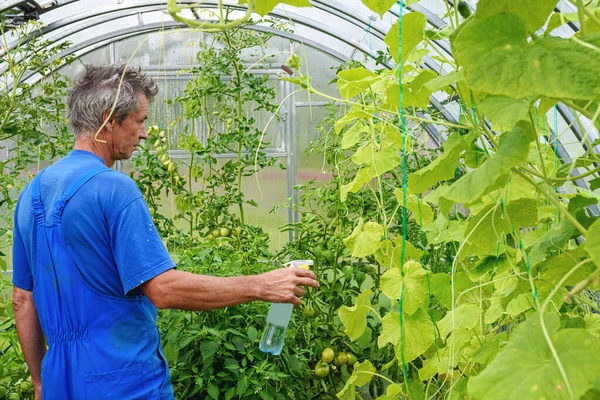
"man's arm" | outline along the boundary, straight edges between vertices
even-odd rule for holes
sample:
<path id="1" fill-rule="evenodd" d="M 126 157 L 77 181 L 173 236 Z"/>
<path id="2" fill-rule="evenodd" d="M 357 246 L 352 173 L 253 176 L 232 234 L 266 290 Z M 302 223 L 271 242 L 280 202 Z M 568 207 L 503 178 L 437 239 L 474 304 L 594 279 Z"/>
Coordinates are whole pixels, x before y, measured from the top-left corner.
<path id="1" fill-rule="evenodd" d="M 270 302 L 300 304 L 300 297 L 305 293 L 303 286 L 318 287 L 319 285 L 313 272 L 298 268 L 279 268 L 279 269 L 258 275 L 230 277 L 217 277 L 195 274 L 171 269 L 142 284 L 141 289 L 157 308 L 166 309 L 178 309 L 204 311 L 260 300 Z"/>
<path id="2" fill-rule="evenodd" d="M 41 363 L 46 351 L 45 339 L 39 321 L 36 307 L 33 300 L 33 293 L 14 286 L 12 303 L 14 311 L 17 333 L 21 348 L 28 366 L 36 392 L 36 399 L 38 392 L 41 394 Z"/>

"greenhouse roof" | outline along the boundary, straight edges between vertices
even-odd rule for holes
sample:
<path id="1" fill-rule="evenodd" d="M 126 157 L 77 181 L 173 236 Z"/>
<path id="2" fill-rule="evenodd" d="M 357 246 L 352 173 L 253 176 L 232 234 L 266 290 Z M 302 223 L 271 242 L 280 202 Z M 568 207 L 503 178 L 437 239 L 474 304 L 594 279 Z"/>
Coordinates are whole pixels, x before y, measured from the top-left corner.
<path id="1" fill-rule="evenodd" d="M 67 41 L 73 44 L 61 56 L 72 54 L 81 56 L 120 40 L 161 31 L 166 32 L 183 28 L 183 24 L 176 21 L 167 13 L 165 0 L 66 0 L 43 1 L 25 0 L 5 0 L 0 3 L 0 10 L 19 10 L 15 22 L 37 17 L 47 25 L 43 30 L 44 37 L 56 44 Z M 310 0 L 312 7 L 301 8 L 279 4 L 269 15 L 291 25 L 293 29 L 275 29 L 264 24 L 254 25 L 253 29 L 268 31 L 276 35 L 321 51 L 340 61 L 368 59 L 367 66 L 374 68 L 377 55 L 388 50 L 383 38 L 397 19 L 401 8 L 396 4 L 382 17 L 368 8 L 360 1 Z M 581 117 L 577 124 L 572 109 L 559 103 L 554 124 L 560 131 L 569 131 L 561 136 L 562 142 L 557 150 L 561 159 L 573 159 L 589 149 L 582 139 L 585 135 L 591 143 L 598 139 L 598 132 L 589 120 Z M 453 4 L 453 0 L 420 0 L 404 9 L 405 14 L 415 10 L 425 15 L 429 28 L 442 29 L 449 24 L 448 8 Z M 456 123 L 461 107 L 443 92 L 437 92 L 430 97 L 430 104 L 442 114 L 446 120 Z M 212 19 L 211 14 L 206 11 L 217 8 L 219 1 L 203 1 L 200 6 L 184 10 L 183 16 L 190 19 Z M 422 58 L 423 67 L 432 70 L 441 75 L 451 72 L 450 67 L 429 55 Z M 570 37 L 578 31 L 579 23 L 571 21 L 555 30 L 552 35 Z M 436 38 L 433 42 L 438 52 L 451 56 L 449 40 Z M 431 124 L 425 128 L 438 146 L 444 141 L 444 134 Z M 577 9 L 571 2 L 562 1 L 557 4 L 556 12 L 575 13 Z M 241 16 L 246 7 L 230 0 L 222 3 L 237 10 Z M 466 1 L 474 10 L 477 1 Z M 178 4 L 194 5 L 192 1 L 183 1 Z M 585 182 L 579 180 L 578 185 L 585 187 Z M 388 62 L 387 67 L 394 67 Z"/>

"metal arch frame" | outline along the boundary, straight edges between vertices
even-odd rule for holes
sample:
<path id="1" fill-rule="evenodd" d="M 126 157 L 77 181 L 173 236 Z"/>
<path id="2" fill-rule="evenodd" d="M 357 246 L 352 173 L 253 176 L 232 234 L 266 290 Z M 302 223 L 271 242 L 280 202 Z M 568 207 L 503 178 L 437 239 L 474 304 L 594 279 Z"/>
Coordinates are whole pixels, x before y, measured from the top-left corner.
<path id="1" fill-rule="evenodd" d="M 98 13 L 86 13 L 87 17 L 102 16 L 91 21 L 88 25 L 82 24 L 74 26 L 60 33 L 60 37 L 53 39 L 57 42 L 64 40 L 69 36 L 88 28 L 93 24 L 103 23 L 114 19 L 114 14 L 118 12 L 118 17 L 124 17 L 138 14 L 142 12 L 150 12 L 163 10 L 164 6 L 157 0 L 157 5 L 148 5 L 148 1 L 130 4 L 117 10 L 103 10 Z M 80 43 L 57 55 L 57 57 L 63 57 L 90 46 L 90 51 L 101 46 L 94 46 L 94 43 L 108 44 L 109 42 L 139 34 L 152 32 L 164 28 L 182 27 L 184 26 L 171 20 L 164 23 L 155 23 L 138 26 L 133 30 L 125 29 L 102 35 L 93 40 Z M 325 26 L 311 22 L 299 15 L 287 12 L 279 12 L 271 13 L 278 17 L 290 18 L 294 23 L 298 23 L 334 38 L 352 47 L 358 47 L 351 39 L 335 34 Z M 333 49 L 315 42 L 284 31 L 268 30 L 279 36 L 286 37 L 296 42 L 303 43 L 332 56 L 341 61 L 345 60 L 347 57 Z M 50 35 L 52 31 L 65 27 L 77 21 L 76 15 L 73 17 L 49 24 L 41 33 Z M 440 143 L 437 130 L 426 126 L 426 130 L 436 143 Z M 446 117 L 451 115 L 439 101 L 432 104 Z M 363 45 L 357 48 L 367 56 L 370 52 Z M 269 30 L 256 24 L 253 29 L 257 27 L 260 29 Z M 30 79 L 33 74 L 29 74 L 24 79 Z M 355 22 L 348 21 L 359 27 L 361 26 Z M 210 2 L 203 5 L 211 5 Z M 342 14 L 348 16 L 348 12 Z"/>
<path id="2" fill-rule="evenodd" d="M 129 3 L 118 8 L 107 9 L 100 12 L 86 12 L 75 15 L 50 24 L 42 30 L 42 35 L 66 26 L 83 18 L 91 19 L 97 16 L 106 15 L 106 17 L 73 27 L 61 33 L 62 39 L 81 30 L 89 28 L 92 24 L 107 22 L 113 19 L 115 12 L 121 17 L 147 12 L 164 10 L 164 2 L 158 1 L 150 1 L 150 7 L 148 1 Z M 364 18 L 353 13 L 351 9 L 336 0 L 313 0 L 313 6 L 324 12 L 331 14 L 364 30 L 370 27 L 372 35 L 381 41 L 384 37 L 384 32 L 376 26 L 370 26 L 371 17 Z M 334 38 L 368 55 L 370 52 L 362 45 L 333 32 L 327 27 L 292 12 L 275 9 L 271 14 L 276 17 L 287 19 Z M 421 12 L 426 16 L 428 23 L 437 28 L 443 28 L 447 23 L 420 5 L 416 4 L 411 7 L 414 11 Z M 583 136 L 578 127 L 573 122 L 573 112 L 565 106 L 560 106 L 561 115 L 580 141 Z M 341 60 L 345 58 L 342 54 L 332 54 L 336 51 L 319 43 L 309 44 L 308 40 L 295 36 L 292 40 L 307 44 Z M 121 37 L 127 37 L 137 34 L 153 31 L 171 24 L 167 22 L 155 28 L 156 23 L 143 25 L 129 34 Z M 431 104 L 448 120 L 455 122 L 455 118 L 448 118 L 453 115 L 447 108 L 432 96 Z M 426 58 L 423 63 L 430 69 L 439 70 L 439 64 L 431 59 Z M 452 55 L 447 41 L 434 41 L 438 46 L 450 55 Z M 93 42 L 116 40 L 117 35 L 102 35 L 99 40 Z M 216 0 L 203 3 L 204 7 L 217 6 Z M 89 41 L 73 47 L 78 50 L 88 46 Z M 569 2 L 562 2 L 564 6 L 572 11 L 573 7 Z M 388 11 L 394 17 L 398 18 L 398 11 L 392 10 Z M 233 3 L 230 7 L 242 9 L 245 8 Z M 438 131 L 425 128 L 430 135 Z M 578 27 L 573 24 L 569 24 L 575 32 Z M 434 134 L 435 143 L 440 143 L 439 138 Z M 568 156 L 563 146 L 561 153 Z M 587 145 L 582 143 L 583 148 L 587 151 Z M 279 30 L 275 34 L 281 35 Z M 454 0 L 446 0 L 450 3 Z"/>

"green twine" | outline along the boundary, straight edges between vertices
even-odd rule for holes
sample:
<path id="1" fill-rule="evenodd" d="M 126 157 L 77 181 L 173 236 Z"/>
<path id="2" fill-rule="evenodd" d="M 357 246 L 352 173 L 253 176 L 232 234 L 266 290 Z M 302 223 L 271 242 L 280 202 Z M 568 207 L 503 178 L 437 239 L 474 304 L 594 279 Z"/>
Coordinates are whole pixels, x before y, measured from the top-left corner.
<path id="1" fill-rule="evenodd" d="M 403 64 L 402 59 L 403 18 L 404 4 L 402 1 L 398 1 L 399 9 L 398 32 L 398 54 L 397 75 L 397 80 L 399 84 L 399 102 L 400 124 L 400 129 L 402 137 L 402 156 L 401 160 L 402 170 L 402 181 L 403 203 L 405 205 L 402 209 L 402 240 L 400 266 L 402 280 L 404 280 L 405 273 L 404 268 L 405 252 L 407 233 L 407 213 L 406 209 L 407 199 L 406 143 L 407 139 L 406 130 L 406 122 L 403 104 L 402 69 Z M 408 381 L 408 371 L 405 359 L 405 346 L 404 319 L 403 312 L 405 292 L 405 286 L 404 282 L 401 286 L 401 290 L 399 302 L 400 334 L 400 348 L 402 368 L 405 384 L 408 390 L 410 399 L 413 397 L 411 391 Z"/>

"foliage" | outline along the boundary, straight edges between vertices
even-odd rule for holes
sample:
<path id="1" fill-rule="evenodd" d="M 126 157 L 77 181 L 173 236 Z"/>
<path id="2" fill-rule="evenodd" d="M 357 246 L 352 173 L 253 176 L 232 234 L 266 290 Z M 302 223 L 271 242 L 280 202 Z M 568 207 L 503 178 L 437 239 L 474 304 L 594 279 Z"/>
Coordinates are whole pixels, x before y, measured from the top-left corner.
<path id="1" fill-rule="evenodd" d="M 262 111 L 276 116 L 275 91 L 267 82 L 268 75 L 249 72 L 241 56 L 250 49 L 265 45 L 271 35 L 243 29 L 229 29 L 215 34 L 197 54 L 198 64 L 189 71 L 192 76 L 183 94 L 175 100 L 183 105 L 184 115 L 179 118 L 189 121 L 179 138 L 178 147 L 188 155 L 182 163 L 173 158 L 169 149 L 172 129 L 180 120 L 175 120 L 164 132 L 154 126 L 149 129 L 150 138 L 136 160 L 135 179 L 144 194 L 158 228 L 180 269 L 202 274 L 223 276 L 257 274 L 278 266 L 269 250 L 269 237 L 259 228 L 245 224 L 245 207 L 258 205 L 245 197 L 241 178 L 255 175 L 264 168 L 275 165 L 276 158 L 268 158 L 264 150 L 268 144 L 263 139 L 263 131 L 256 121 L 255 114 Z M 288 330 L 289 341 L 283 354 L 274 359 L 258 349 L 258 341 L 268 308 L 265 303 L 253 303 L 201 313 L 174 311 L 161 311 L 158 322 L 177 398 L 243 398 L 292 399 L 305 392 L 301 382 L 310 374 L 304 354 L 293 351 L 296 326 L 293 321 Z M 175 206 L 171 216 L 163 215 L 160 200 L 166 196 L 171 197 Z M 198 138 L 196 131 L 206 132 L 206 137 Z"/>
<path id="2" fill-rule="evenodd" d="M 391 55 L 399 66 L 395 70 L 372 72 L 358 66 L 338 71 L 336 82 L 341 96 L 337 99 L 316 91 L 305 76 L 287 79 L 314 94 L 345 104 L 345 110 L 332 124 L 341 146 L 341 160 L 328 158 L 336 175 L 337 201 L 352 209 L 352 194 L 370 198 L 371 207 L 347 216 L 343 251 L 349 262 L 375 262 L 379 292 L 364 286 L 353 303 L 339 306 L 338 315 L 350 340 L 357 345 L 365 333 L 375 333 L 381 353 L 393 346 L 395 358 L 383 366 L 371 361 L 364 372 L 356 369 L 336 396 L 354 399 L 356 387 L 368 384 L 372 395 L 385 399 L 400 395 L 412 398 L 429 397 L 437 393 L 454 398 L 492 399 L 499 398 L 577 398 L 594 395 L 600 371 L 592 361 L 600 355 L 593 321 L 599 310 L 591 291 L 598 283 L 597 232 L 600 222 L 586 208 L 598 204 L 598 196 L 572 183 L 597 173 L 598 155 L 591 150 L 574 160 L 558 160 L 554 143 L 559 132 L 551 132 L 546 115 L 559 100 L 598 124 L 593 111 L 598 100 L 597 86 L 589 68 L 599 51 L 596 35 L 585 35 L 598 20 L 587 18 L 580 33 L 570 40 L 539 32 L 556 3 L 551 1 L 509 2 L 479 1 L 477 11 L 463 22 L 456 10 L 450 40 L 456 61 L 436 55 L 437 60 L 451 65 L 457 72 L 441 78 L 421 69 L 420 59 L 431 52 L 429 42 L 437 33 L 425 31 L 421 14 L 411 12 L 385 36 Z M 440 156 L 431 163 L 411 169 L 410 161 L 422 153 L 412 143 L 428 124 L 436 125 L 449 134 Z M 441 89 L 457 100 L 461 111 L 458 123 L 446 121 L 426 106 L 432 93 Z M 431 269 L 428 245 L 441 244 L 453 249 L 446 260 L 451 271 L 438 272 Z M 426 241 L 411 242 L 408 228 L 412 220 L 424 234 Z M 514 366 L 528 359 L 528 371 L 547 371 L 530 375 Z M 305 214 L 310 216 L 323 206 L 316 201 Z M 591 5 L 580 11 L 580 16 L 591 14 Z M 399 368 L 399 374 L 389 373 L 391 365 Z M 295 227 L 301 233 L 307 226 Z"/>

